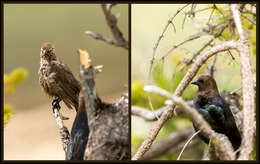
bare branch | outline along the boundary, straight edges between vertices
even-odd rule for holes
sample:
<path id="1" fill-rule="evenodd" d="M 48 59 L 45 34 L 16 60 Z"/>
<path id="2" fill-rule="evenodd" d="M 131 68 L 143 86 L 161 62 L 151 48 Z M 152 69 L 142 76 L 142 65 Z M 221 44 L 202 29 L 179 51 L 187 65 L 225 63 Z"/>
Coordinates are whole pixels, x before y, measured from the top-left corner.
<path id="1" fill-rule="evenodd" d="M 254 135 L 256 130 L 255 113 L 255 96 L 253 78 L 252 70 L 250 60 L 250 53 L 249 44 L 247 36 L 242 27 L 242 24 L 237 4 L 231 4 L 231 9 L 233 16 L 234 21 L 236 26 L 239 38 L 237 49 L 238 50 L 240 54 L 241 68 L 242 83 L 243 101 L 243 133 L 240 156 L 239 157 L 240 160 L 249 160 L 250 153 L 252 152 L 253 148 L 254 139 Z"/>
<path id="2" fill-rule="evenodd" d="M 154 111 L 154 112 L 144 108 L 136 106 L 132 106 L 131 109 L 132 116 L 133 115 L 138 116 L 143 118 L 146 121 L 156 121 L 161 115 L 166 108 L 167 107 L 163 107 L 159 109 L 155 110 Z"/>
<path id="3" fill-rule="evenodd" d="M 180 7 L 176 12 L 168 21 L 157 41 L 155 44 L 155 45 L 153 49 L 153 53 L 152 57 L 150 61 L 150 64 L 148 76 L 149 82 L 150 80 L 151 74 L 153 65 L 155 58 L 157 47 L 158 47 L 161 40 L 164 36 L 164 32 L 165 33 L 167 29 L 170 24 L 173 24 L 174 28 L 175 28 L 174 24 L 172 22 L 176 15 L 179 15 L 177 14 L 183 10 L 183 9 L 189 5 L 190 4 L 188 4 L 184 5 L 181 9 Z M 148 102 L 149 104 L 151 109 L 154 110 L 152 104 L 150 94 L 148 94 Z"/>
<path id="4" fill-rule="evenodd" d="M 201 132 L 200 131 L 199 129 L 197 132 L 193 134 L 190 138 L 185 144 L 183 147 L 183 148 L 180 153 L 177 159 L 178 160 L 180 160 L 181 156 L 188 145 L 197 134 Z"/>
<path id="5" fill-rule="evenodd" d="M 183 7 L 178 9 L 175 13 L 168 21 L 162 32 L 157 41 L 155 44 L 154 48 L 153 49 L 153 57 L 152 55 L 150 70 L 153 63 L 156 53 L 157 48 L 161 40 L 164 36 L 164 34 L 166 31 L 169 25 L 173 23 L 172 22 L 176 15 L 178 15 L 178 13 L 180 13 L 183 9 L 189 5 L 189 4 L 184 5 Z"/>
<path id="6" fill-rule="evenodd" d="M 54 113 L 54 117 L 58 126 L 61 138 L 63 144 L 63 148 L 66 153 L 67 151 L 67 147 L 69 143 L 70 134 L 66 126 L 64 125 L 63 120 L 63 116 L 62 116 L 57 108 L 55 108 L 53 109 Z"/>
<path id="7" fill-rule="evenodd" d="M 189 36 L 188 38 L 182 41 L 181 42 L 174 45 L 173 46 L 167 53 L 158 60 L 158 62 L 163 59 L 167 57 L 170 53 L 172 53 L 173 50 L 186 43 L 193 40 L 200 38 L 204 33 L 205 32 L 199 32 L 199 33 Z"/>
<path id="8" fill-rule="evenodd" d="M 85 107 L 88 119 L 89 126 L 92 119 L 96 114 L 97 110 L 96 107 L 100 101 L 99 97 L 97 95 L 95 85 L 95 77 L 96 73 L 95 69 L 92 65 L 92 63 L 89 55 L 88 52 L 80 49 L 77 52 L 80 58 L 80 76 L 82 80 L 82 88 L 84 96 L 85 103 Z"/>
<path id="9" fill-rule="evenodd" d="M 192 127 L 190 127 L 188 128 L 173 132 L 167 136 L 168 137 L 160 141 L 151 148 L 142 158 L 142 160 L 146 160 L 162 156 L 169 153 L 179 150 L 184 144 L 190 135 L 191 136 L 194 131 Z M 199 139 L 192 140 L 196 142 L 194 142 L 190 143 L 190 145 L 197 143 L 198 143 Z"/>
<path id="10" fill-rule="evenodd" d="M 89 55 L 86 51 L 78 49 L 78 53 L 80 57 L 80 76 L 82 80 L 82 89 L 84 97 L 85 103 L 85 108 L 87 111 L 89 129 L 90 129 L 87 146 L 85 153 L 85 160 L 125 160 L 130 159 L 130 146 L 128 141 L 129 133 L 128 128 L 129 130 L 128 96 L 128 94 L 123 95 L 120 100 L 115 103 L 111 104 L 107 103 L 101 101 L 97 94 L 95 86 L 95 76 L 97 72 L 100 72 L 102 66 L 93 66 Z M 120 119 L 113 119 L 118 118 Z"/>
<path id="11" fill-rule="evenodd" d="M 85 33 L 90 36 L 96 39 L 104 41 L 107 43 L 120 47 L 127 49 L 129 48 L 129 43 L 125 39 L 123 36 L 122 32 L 120 30 L 117 25 L 117 18 L 116 16 L 112 14 L 112 7 L 116 5 L 114 4 L 102 4 L 102 8 L 108 25 L 109 26 L 114 38 L 115 39 L 111 39 L 104 36 L 100 34 L 95 33 L 90 31 L 86 31 Z"/>
<path id="12" fill-rule="evenodd" d="M 242 16 L 247 20 L 254 25 L 256 25 L 256 22 L 252 20 L 247 16 L 243 14 L 240 15 Z"/>
<path id="13" fill-rule="evenodd" d="M 211 12 L 210 16 L 208 20 L 208 25 L 214 12 L 216 8 L 216 6 L 217 5 L 213 4 L 213 8 Z"/>
<path id="14" fill-rule="evenodd" d="M 215 67 L 214 69 L 215 66 L 217 55 L 215 55 L 209 67 L 208 66 L 209 74 L 210 76 L 214 77 L 214 75 Z"/>
<path id="15" fill-rule="evenodd" d="M 93 31 L 86 31 L 85 34 L 86 34 L 93 37 L 94 38 L 98 40 L 101 40 L 108 43 L 116 46 L 121 46 L 119 45 L 118 45 L 116 41 L 112 39 L 106 37 L 100 34 L 92 32 Z"/>
<path id="16" fill-rule="evenodd" d="M 111 9 L 112 9 L 112 5 L 111 7 L 106 7 L 110 4 L 102 4 L 102 8 L 106 18 L 107 22 L 114 37 L 114 39 L 116 39 L 118 45 L 121 45 L 123 48 L 128 49 L 129 47 L 128 43 L 124 38 L 122 33 L 118 27 L 117 24 L 117 18 L 113 15 Z"/>
<path id="17" fill-rule="evenodd" d="M 231 142 L 226 142 L 229 141 L 227 137 L 227 136 L 224 135 L 220 133 L 213 133 L 212 136 L 211 143 L 213 143 L 217 157 L 219 157 L 220 160 L 235 160 L 235 153 L 232 145 Z"/>
<path id="18" fill-rule="evenodd" d="M 204 44 L 202 48 L 198 50 L 195 54 L 193 54 L 192 58 L 191 58 L 186 61 L 184 61 L 184 65 L 179 69 L 181 71 L 187 66 L 191 64 L 192 64 L 193 60 L 199 55 L 200 55 L 201 52 L 206 48 L 211 45 L 212 42 L 221 35 L 227 26 L 228 25 L 223 25 L 225 26 L 222 26 L 220 30 L 215 34 L 214 33 L 214 38 L 213 38 Z M 214 27 L 213 31 L 215 29 Z M 210 31 L 212 31 L 211 29 Z"/>

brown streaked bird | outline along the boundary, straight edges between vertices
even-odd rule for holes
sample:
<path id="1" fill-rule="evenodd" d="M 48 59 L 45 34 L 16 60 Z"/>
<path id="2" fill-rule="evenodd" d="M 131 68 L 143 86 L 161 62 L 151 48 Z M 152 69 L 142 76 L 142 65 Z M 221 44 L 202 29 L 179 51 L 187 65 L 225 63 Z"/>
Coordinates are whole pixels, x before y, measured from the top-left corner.
<path id="1" fill-rule="evenodd" d="M 45 93 L 54 100 L 52 104 L 58 108 L 60 108 L 59 103 L 62 100 L 69 109 L 72 109 L 73 106 L 77 112 L 78 108 L 78 98 L 81 87 L 80 83 L 73 75 L 71 71 L 68 66 L 59 61 L 56 56 L 56 51 L 54 46 L 50 43 L 44 43 L 41 48 L 40 57 L 40 66 L 38 74 L 39 76 L 39 81 L 40 85 Z"/>
<path id="2" fill-rule="evenodd" d="M 194 99 L 193 100 L 194 106 L 203 117 L 210 125 L 213 130 L 219 133 L 225 134 L 228 137 L 232 144 L 234 149 L 236 150 L 240 147 L 241 141 L 241 136 L 236 125 L 236 122 L 227 102 L 220 96 L 215 79 L 210 76 L 206 75 L 202 75 L 195 81 L 191 83 L 198 86 L 198 90 Z M 209 138 L 200 133 L 199 132 L 199 136 L 203 141 L 207 143 L 209 142 Z M 194 122 L 193 124 L 194 128 L 197 132 L 198 131 L 198 127 Z"/>

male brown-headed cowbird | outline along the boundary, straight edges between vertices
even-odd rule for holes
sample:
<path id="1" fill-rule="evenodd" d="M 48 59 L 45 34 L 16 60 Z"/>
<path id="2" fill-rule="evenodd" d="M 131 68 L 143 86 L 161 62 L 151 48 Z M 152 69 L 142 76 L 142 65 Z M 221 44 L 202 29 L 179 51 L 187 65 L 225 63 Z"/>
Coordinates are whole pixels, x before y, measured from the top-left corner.
<path id="1" fill-rule="evenodd" d="M 85 152 L 86 145 L 88 141 L 89 131 L 89 129 L 87 115 L 85 108 L 85 103 L 84 98 L 82 92 L 80 92 L 79 97 L 79 109 L 75 118 L 72 128 L 68 146 L 67 149 L 66 156 L 66 160 L 83 160 Z"/>
<path id="2" fill-rule="evenodd" d="M 209 124 L 213 130 L 219 133 L 225 134 L 228 137 L 232 144 L 234 149 L 237 150 L 239 147 L 241 143 L 241 137 L 235 122 L 235 120 L 227 102 L 220 96 L 215 80 L 210 76 L 206 75 L 202 75 L 195 81 L 191 83 L 198 86 L 198 90 L 195 97 L 193 101 L 195 107 L 198 111 L 204 118 Z M 204 142 L 208 143 L 209 142 L 209 138 L 200 133 L 199 132 L 199 136 Z M 195 131 L 198 131 L 198 127 L 194 122 L 193 125 L 195 129 Z"/>
<path id="3" fill-rule="evenodd" d="M 39 77 L 39 82 L 45 93 L 54 99 L 52 104 L 58 108 L 59 109 L 60 108 L 59 103 L 61 100 L 65 103 L 68 108 L 72 109 L 72 105 L 77 111 L 78 107 L 78 97 L 81 87 L 80 83 L 75 78 L 70 70 L 67 66 L 57 59 L 56 55 L 56 51 L 54 47 L 51 43 L 44 43 L 41 48 L 40 57 L 40 68 L 38 73 Z"/>

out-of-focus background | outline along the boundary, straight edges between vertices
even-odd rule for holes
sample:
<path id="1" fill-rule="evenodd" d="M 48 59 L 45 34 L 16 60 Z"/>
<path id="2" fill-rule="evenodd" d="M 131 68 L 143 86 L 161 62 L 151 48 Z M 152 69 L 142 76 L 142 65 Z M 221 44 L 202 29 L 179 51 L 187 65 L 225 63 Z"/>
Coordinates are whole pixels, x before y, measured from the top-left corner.
<path id="1" fill-rule="evenodd" d="M 184 4 L 133 4 L 131 10 L 131 38 L 132 42 L 131 47 L 131 58 L 132 62 L 131 79 L 131 105 L 142 107 L 152 110 L 148 103 L 147 93 L 143 89 L 144 85 L 153 84 L 171 92 L 173 92 L 188 70 L 187 68 L 182 71 L 179 70 L 183 64 L 177 67 L 178 63 L 186 59 L 190 59 L 192 55 L 196 52 L 207 42 L 213 37 L 203 36 L 201 38 L 188 42 L 176 49 L 166 57 L 163 64 L 154 65 L 150 81 L 148 81 L 148 74 L 153 53 L 153 49 L 158 39 L 169 20 Z M 207 22 L 210 16 L 211 10 L 196 13 L 196 17 L 192 20 L 187 16 L 186 20 L 183 27 L 184 13 L 190 11 L 191 5 L 178 14 L 173 21 L 174 27 L 170 24 L 159 45 L 156 52 L 155 61 L 164 55 L 175 45 L 186 39 L 190 36 L 199 32 L 197 27 L 201 26 Z M 222 53 L 218 53 L 216 61 L 214 76 L 216 80 L 220 92 L 225 90 L 230 92 L 240 88 L 241 84 L 240 69 L 240 64 L 239 57 L 236 51 L 231 50 L 235 60 L 226 52 Z M 155 126 L 156 121 L 145 121 L 141 117 L 132 116 L 131 122 L 132 146 L 132 154 L 135 153 L 149 133 L 151 128 Z M 182 115 L 178 115 L 168 120 L 161 130 L 153 144 L 154 145 L 167 137 L 173 132 L 192 126 L 191 121 L 186 117 Z M 201 159 L 205 145 L 204 143 L 200 142 L 184 152 L 181 159 L 191 160 L 194 159 Z M 255 47 L 256 31 L 255 26 L 249 30 L 254 34 L 248 36 L 251 44 L 251 59 L 254 75 L 254 79 L 256 79 L 256 45 Z M 182 147 L 180 148 L 173 148 L 161 156 L 152 159 L 167 160 L 173 160 L 177 159 Z M 151 94 L 152 103 L 155 110 L 165 106 L 165 102 L 166 98 L 159 96 L 155 94 Z M 183 93 L 182 98 L 191 100 L 194 96 L 197 88 L 189 85 Z M 198 4 L 195 11 L 212 6 L 212 4 Z M 205 65 L 200 69 L 199 74 L 209 74 Z M 250 23 L 243 18 L 244 28 L 248 27 Z M 218 7 L 228 8 L 228 5 L 217 4 Z M 229 31 L 225 31 L 223 35 L 227 36 Z M 215 9 L 214 15 L 220 14 Z M 207 63 L 209 65 L 212 61 L 212 57 Z M 237 93 L 241 95 L 239 89 Z M 221 41 L 216 42 L 216 44 L 220 43 Z M 205 53 L 204 49 L 201 54 Z"/>
<path id="2" fill-rule="evenodd" d="M 103 72 L 97 75 L 96 80 L 96 87 L 99 95 L 104 101 L 113 102 L 117 100 L 123 92 L 127 91 L 126 84 L 128 84 L 128 51 L 119 47 L 115 47 L 86 35 L 84 32 L 88 30 L 113 38 L 110 30 L 106 23 L 101 5 L 97 4 L 4 4 L 4 73 L 8 75 L 17 68 L 23 68 L 27 73 L 27 77 L 16 87 L 14 92 L 4 96 L 4 103 L 11 105 L 13 109 L 10 119 L 4 128 L 4 160 L 53 160 L 57 159 L 61 160 L 65 159 L 65 154 L 63 150 L 57 126 L 52 114 L 51 105 L 51 101 L 42 91 L 38 82 L 38 76 L 40 48 L 44 42 L 50 42 L 55 45 L 58 58 L 69 66 L 77 79 L 79 79 L 79 58 L 76 52 L 78 48 L 84 49 L 88 51 L 94 65 L 104 65 Z M 119 16 L 118 25 L 127 41 L 128 39 L 128 4 L 114 6 L 112 11 Z M 70 131 L 75 116 L 75 112 L 66 108 L 63 102 L 61 112 L 66 116 L 71 118 L 64 122 Z"/>

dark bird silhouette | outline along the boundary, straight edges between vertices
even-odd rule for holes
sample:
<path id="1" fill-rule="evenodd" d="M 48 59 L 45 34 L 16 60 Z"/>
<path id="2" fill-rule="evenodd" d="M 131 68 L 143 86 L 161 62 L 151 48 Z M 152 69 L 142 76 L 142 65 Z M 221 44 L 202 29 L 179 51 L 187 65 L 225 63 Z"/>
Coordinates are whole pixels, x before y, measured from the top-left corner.
<path id="1" fill-rule="evenodd" d="M 234 149 L 236 150 L 240 147 L 241 141 L 241 137 L 237 127 L 235 121 L 234 117 L 227 103 L 220 95 L 215 81 L 211 76 L 205 75 L 201 75 L 197 80 L 191 83 L 198 86 L 198 90 L 195 97 L 193 101 L 195 107 L 198 111 L 204 118 L 209 124 L 213 130 L 219 133 L 225 134 L 228 137 L 232 144 Z M 200 133 L 199 132 L 199 136 L 204 142 L 209 143 L 209 138 Z M 195 131 L 198 131 L 198 127 L 194 122 L 193 124 Z"/>
<path id="2" fill-rule="evenodd" d="M 41 48 L 40 57 L 40 68 L 38 73 L 39 77 L 39 82 L 45 93 L 54 99 L 52 105 L 59 109 L 60 109 L 59 103 L 61 100 L 65 103 L 68 108 L 72 109 L 72 105 L 77 111 L 78 107 L 78 97 L 81 87 L 80 83 L 76 80 L 68 66 L 59 61 L 56 56 L 56 51 L 54 47 L 51 43 L 44 43 Z"/>
<path id="3" fill-rule="evenodd" d="M 88 142 L 89 130 L 87 115 L 85 108 L 85 103 L 84 98 L 82 93 L 80 91 L 79 98 L 79 109 L 76 116 L 72 127 L 69 143 L 67 149 L 66 156 L 66 160 L 83 160 L 84 158 L 85 151 L 87 142 Z"/>

